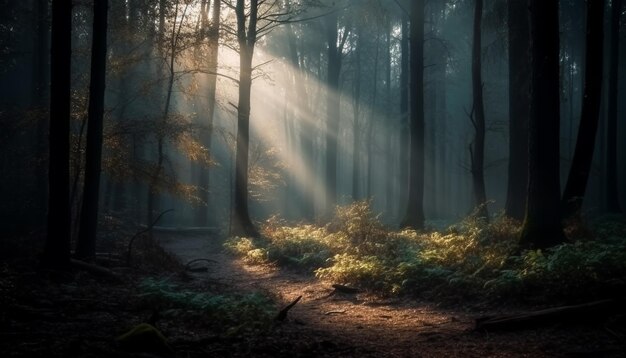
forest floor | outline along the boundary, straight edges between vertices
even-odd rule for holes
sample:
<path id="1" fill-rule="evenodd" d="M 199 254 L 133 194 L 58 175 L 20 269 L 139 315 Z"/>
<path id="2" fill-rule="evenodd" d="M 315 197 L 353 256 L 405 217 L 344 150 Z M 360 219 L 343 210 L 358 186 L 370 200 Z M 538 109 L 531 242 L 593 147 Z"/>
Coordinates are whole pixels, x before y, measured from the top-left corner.
<path id="1" fill-rule="evenodd" d="M 366 292 L 354 294 L 340 293 L 333 289 L 331 282 L 326 282 L 282 268 L 246 264 L 241 260 L 221 252 L 221 240 L 201 236 L 180 236 L 165 234 L 160 237 L 161 245 L 185 262 L 200 258 L 208 259 L 212 262 L 207 272 L 195 274 L 198 279 L 222 282 L 244 291 L 260 291 L 273 297 L 284 306 L 301 296 L 301 300 L 288 312 L 288 318 L 257 351 L 263 355 L 306 356 L 432 357 L 624 357 L 626 353 L 624 342 L 600 325 L 577 324 L 558 324 L 530 330 L 492 333 L 480 332 L 474 329 L 476 318 L 517 312 L 512 307 L 496 307 L 475 302 L 465 305 L 439 305 L 406 298 L 385 298 Z"/>
<path id="2" fill-rule="evenodd" d="M 172 257 L 159 253 L 152 270 L 115 266 L 111 269 L 123 278 L 123 282 L 114 282 L 80 270 L 65 273 L 38 269 L 36 258 L 3 258 L 0 262 L 0 357 L 139 357 L 148 358 L 161 356 L 190 357 L 626 357 L 626 345 L 621 331 L 616 333 L 603 324 L 554 324 L 534 329 L 506 332 L 482 332 L 474 329 L 475 318 L 509 313 L 536 308 L 501 306 L 478 302 L 445 305 L 402 297 L 387 298 L 366 292 L 351 294 L 335 292 L 331 286 L 336 282 L 323 282 L 314 277 L 275 267 L 247 265 L 239 259 L 224 253 L 221 239 L 197 234 L 189 235 L 160 233 L 155 236 L 160 245 L 184 264 L 194 259 L 208 259 L 193 265 L 204 266 L 209 270 L 190 273 Z M 237 293 L 260 293 L 276 301 L 276 311 L 302 295 L 301 300 L 289 311 L 284 322 L 274 322 L 269 328 L 251 331 L 223 328 L 190 310 L 173 316 L 154 319 L 155 308 L 150 306 L 142 296 L 141 285 L 147 278 L 156 276 L 193 291 L 222 294 Z M 127 353 L 115 339 L 136 325 L 153 320 L 176 354 Z"/>

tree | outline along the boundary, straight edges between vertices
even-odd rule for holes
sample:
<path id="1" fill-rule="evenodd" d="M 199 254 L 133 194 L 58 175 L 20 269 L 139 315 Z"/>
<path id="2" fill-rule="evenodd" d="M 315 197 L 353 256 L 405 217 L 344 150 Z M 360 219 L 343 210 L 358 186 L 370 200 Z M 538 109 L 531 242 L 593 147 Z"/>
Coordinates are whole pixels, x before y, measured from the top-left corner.
<path id="1" fill-rule="evenodd" d="M 170 121 L 170 115 L 174 85 L 176 78 L 176 60 L 184 48 L 181 44 L 182 39 L 181 32 L 184 25 L 186 15 L 190 4 L 186 2 L 178 22 L 179 12 L 180 0 L 176 0 L 175 4 L 170 38 L 164 37 L 166 31 L 165 27 L 159 27 L 159 39 L 165 42 L 158 42 L 164 45 L 166 40 L 168 47 L 164 51 L 164 61 L 167 66 L 165 71 L 167 77 L 164 107 L 162 114 L 157 122 L 156 136 L 157 144 L 157 163 L 154 167 L 151 174 L 148 187 L 147 214 L 147 226 L 154 222 L 154 210 L 159 200 L 159 183 L 164 172 L 166 159 L 165 148 L 167 137 L 172 134 L 168 132 Z M 166 11 L 165 2 L 161 0 L 159 9 L 160 19 L 164 19 Z M 163 24 L 162 20 L 159 24 Z"/>
<path id="2" fill-rule="evenodd" d="M 306 69 L 304 65 L 304 59 L 303 48 L 299 48 L 295 32 L 295 28 L 293 23 L 289 23 L 285 25 L 285 35 L 287 39 L 289 58 L 293 71 L 292 83 L 295 93 L 289 98 L 295 103 L 299 103 L 299 108 L 301 119 L 299 128 L 300 150 L 304 167 L 312 171 L 315 167 L 313 138 L 315 131 L 315 126 L 311 123 L 312 113 L 309 103 L 307 90 L 305 86 L 306 74 Z M 303 219 L 311 221 L 314 217 L 315 213 L 314 206 L 314 190 L 316 178 L 311 174 L 303 178 L 300 206 L 300 211 Z M 289 13 L 293 11 L 293 6 L 290 1 L 285 1 L 285 12 Z"/>
<path id="3" fill-rule="evenodd" d="M 107 44 L 107 24 L 108 0 L 94 0 L 91 66 L 88 114 L 88 123 L 86 144 L 85 175 L 79 233 L 76 250 L 76 255 L 80 258 L 95 258 L 95 250 L 97 226 L 102 150 L 104 105 L 106 72 Z"/>
<path id="4" fill-rule="evenodd" d="M 423 54 L 424 42 L 424 0 L 415 0 L 411 2 L 409 52 L 410 50 L 410 79 L 409 83 L 410 107 L 410 119 L 409 123 L 410 143 L 409 160 L 408 199 L 406 213 L 400 226 L 416 229 L 422 229 L 424 225 L 423 198 L 424 190 L 424 58 Z"/>
<path id="5" fill-rule="evenodd" d="M 471 166 L 471 170 L 475 203 L 478 209 L 478 213 L 479 217 L 488 219 L 488 214 L 486 202 L 486 193 L 484 175 L 484 158 L 485 136 L 485 119 L 483 97 L 483 86 L 481 70 L 481 52 L 482 50 L 481 31 L 483 0 L 475 0 L 473 28 L 472 65 L 472 79 L 473 101 L 472 110 L 470 114 L 470 118 L 475 130 L 474 142 L 470 144 Z"/>
<path id="6" fill-rule="evenodd" d="M 508 0 L 508 7 L 509 93 L 509 152 L 507 197 L 505 207 L 506 216 L 523 221 L 526 202 L 526 194 L 528 182 L 528 123 L 530 112 L 530 87 L 531 63 L 529 55 L 530 45 L 528 16 L 519 15 L 527 13 L 527 0 Z"/>
<path id="7" fill-rule="evenodd" d="M 353 152 L 352 163 L 352 200 L 356 201 L 360 199 L 360 187 L 359 185 L 361 173 L 360 164 L 360 141 L 361 125 L 360 121 L 361 113 L 361 71 L 363 32 L 361 23 L 357 23 L 355 29 L 356 42 L 354 52 L 354 68 L 353 91 L 353 142 L 352 148 Z"/>
<path id="8" fill-rule="evenodd" d="M 326 146 L 326 188 L 327 192 L 326 205 L 326 216 L 332 213 L 337 202 L 337 136 L 339 128 L 340 112 L 339 81 L 342 63 L 342 54 L 345 43 L 348 37 L 348 30 L 344 31 L 343 35 L 339 39 L 338 30 L 338 12 L 333 10 L 326 18 L 326 32 L 328 49 L 327 78 L 327 101 Z"/>
<path id="9" fill-rule="evenodd" d="M 607 210 L 614 213 L 621 212 L 621 209 L 619 201 L 617 177 L 617 135 L 618 131 L 617 126 L 618 88 L 619 49 L 620 23 L 620 17 L 622 10 L 622 0 L 612 0 L 611 11 L 610 50 L 609 69 L 608 118 L 607 130 L 606 187 L 606 198 Z"/>
<path id="10" fill-rule="evenodd" d="M 250 218 L 248 207 L 248 171 L 249 149 L 249 128 L 252 75 L 252 62 L 255 44 L 257 40 L 258 0 L 250 0 L 249 15 L 245 12 L 245 0 L 237 0 L 235 10 L 237 21 L 237 39 L 239 47 L 240 63 L 239 88 L 239 96 L 237 109 L 238 115 L 237 123 L 235 192 L 233 224 L 233 234 L 245 236 L 258 236 L 257 231 Z"/>
<path id="11" fill-rule="evenodd" d="M 399 121 L 400 135 L 400 141 L 399 145 L 400 151 L 399 160 L 400 164 L 398 185 L 402 194 L 399 198 L 400 205 L 399 208 L 400 213 L 406 210 L 408 202 L 403 192 L 408 192 L 409 184 L 409 177 L 408 169 L 409 157 L 409 66 L 409 31 L 408 16 L 403 14 L 401 21 L 401 31 L 400 50 L 401 54 L 399 79 L 400 87 L 399 93 L 400 97 L 400 116 Z"/>
<path id="12" fill-rule="evenodd" d="M 530 0 L 531 51 L 532 65 L 531 90 L 531 114 L 529 122 L 529 180 L 526 211 L 519 244 L 521 248 L 545 248 L 561 243 L 565 239 L 561 223 L 559 163 L 559 123 L 560 119 L 559 82 L 559 14 L 557 1 Z"/>
<path id="13" fill-rule="evenodd" d="M 70 229 L 71 221 L 69 188 L 70 188 L 69 158 L 70 148 L 69 140 L 70 108 L 71 39 L 72 17 L 72 8 L 70 0 L 53 0 L 52 5 L 51 53 L 50 127 L 49 142 L 49 191 L 47 236 L 42 260 L 45 267 L 62 268 L 69 265 L 70 253 Z"/>
<path id="14" fill-rule="evenodd" d="M 603 70 L 604 0 L 587 1 L 586 55 L 585 77 L 582 110 L 575 150 L 566 185 L 562 198 L 562 214 L 564 218 L 568 218 L 580 212 L 591 168 L 599 119 Z"/>
<path id="15" fill-rule="evenodd" d="M 209 8 L 208 1 L 204 0 L 202 4 L 206 7 L 202 14 L 202 31 L 205 32 L 208 39 L 208 83 L 207 106 L 206 111 L 207 129 L 204 131 L 202 141 L 206 148 L 210 151 L 212 143 L 214 116 L 216 105 L 216 87 L 218 64 L 218 50 L 220 34 L 220 24 L 221 0 L 213 0 L 212 7 L 212 16 L 209 24 L 207 16 Z M 196 224 L 204 227 L 207 223 L 210 194 L 210 177 L 208 168 L 200 168 L 198 182 L 204 194 L 203 197 L 207 205 L 202 205 L 197 212 Z"/>

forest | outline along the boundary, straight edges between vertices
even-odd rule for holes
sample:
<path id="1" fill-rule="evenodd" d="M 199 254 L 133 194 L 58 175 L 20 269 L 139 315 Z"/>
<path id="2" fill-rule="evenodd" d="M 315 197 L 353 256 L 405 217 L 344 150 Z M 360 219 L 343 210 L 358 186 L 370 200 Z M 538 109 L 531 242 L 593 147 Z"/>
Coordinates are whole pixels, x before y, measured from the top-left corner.
<path id="1" fill-rule="evenodd" d="M 0 357 L 624 357 L 626 353 L 626 136 L 626 5 L 617 0 L 0 0 L 0 339 Z"/>

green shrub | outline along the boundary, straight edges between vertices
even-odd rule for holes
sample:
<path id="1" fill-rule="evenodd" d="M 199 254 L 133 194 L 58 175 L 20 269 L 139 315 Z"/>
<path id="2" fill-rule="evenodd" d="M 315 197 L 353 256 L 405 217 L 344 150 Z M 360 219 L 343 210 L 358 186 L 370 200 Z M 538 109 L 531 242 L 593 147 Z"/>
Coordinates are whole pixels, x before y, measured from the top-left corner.
<path id="1" fill-rule="evenodd" d="M 191 315 L 197 319 L 199 315 L 204 322 L 210 322 L 212 326 L 222 329 L 230 327 L 245 326 L 257 328 L 266 327 L 275 313 L 275 308 L 271 300 L 264 296 L 257 293 L 242 295 L 216 295 L 208 293 L 201 293 L 180 288 L 166 279 L 160 279 L 148 278 L 139 284 L 140 296 L 146 306 L 165 313 L 175 315 L 184 314 Z"/>
<path id="2" fill-rule="evenodd" d="M 226 243 L 227 249 L 253 263 L 272 263 L 312 272 L 320 279 L 336 283 L 351 284 L 385 294 L 409 294 L 427 296 L 442 296 L 462 298 L 548 298 L 589 297 L 607 295 L 612 290 L 623 290 L 626 285 L 623 278 L 626 274 L 626 230 L 622 231 L 623 222 L 616 220 L 603 224 L 594 224 L 602 236 L 598 239 L 566 243 L 546 251 L 527 251 L 518 256 L 512 256 L 516 249 L 521 227 L 520 223 L 502 216 L 494 218 L 490 223 L 473 215 L 443 231 L 421 232 L 411 230 L 393 231 L 385 228 L 371 211 L 368 200 L 337 208 L 334 219 L 325 226 L 303 225 L 290 226 L 276 217 L 272 218 L 262 227 L 263 239 L 234 238 Z M 580 226 L 574 226 L 570 232 L 583 232 Z"/>

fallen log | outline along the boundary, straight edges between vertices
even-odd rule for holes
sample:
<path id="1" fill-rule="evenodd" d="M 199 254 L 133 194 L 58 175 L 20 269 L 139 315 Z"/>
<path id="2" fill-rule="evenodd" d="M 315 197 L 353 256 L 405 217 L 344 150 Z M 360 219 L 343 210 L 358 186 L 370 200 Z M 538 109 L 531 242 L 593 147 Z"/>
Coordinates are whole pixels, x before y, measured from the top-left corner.
<path id="1" fill-rule="evenodd" d="M 501 331 L 534 328 L 550 324 L 568 322 L 596 322 L 615 314 L 621 308 L 623 311 L 623 301 L 621 305 L 617 300 L 607 299 L 583 304 L 557 307 L 534 311 L 516 314 L 491 317 L 484 317 L 476 319 L 475 326 L 475 330 L 496 331 Z"/>

